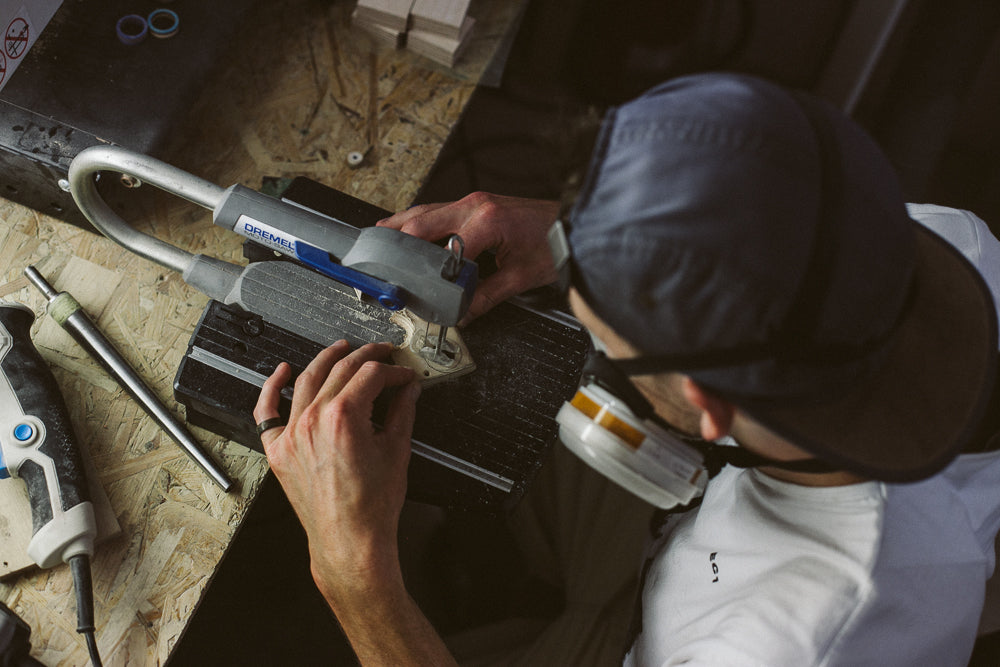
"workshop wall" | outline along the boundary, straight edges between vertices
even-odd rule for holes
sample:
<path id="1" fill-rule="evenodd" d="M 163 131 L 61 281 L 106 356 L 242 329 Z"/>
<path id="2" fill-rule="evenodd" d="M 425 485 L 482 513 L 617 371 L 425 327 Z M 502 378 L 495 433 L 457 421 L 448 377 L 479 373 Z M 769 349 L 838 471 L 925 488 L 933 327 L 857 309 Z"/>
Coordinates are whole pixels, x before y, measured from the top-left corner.
<path id="1" fill-rule="evenodd" d="M 575 113 L 588 106 L 603 107 L 623 101 L 666 78 L 692 72 L 719 69 L 754 73 L 790 86 L 815 90 L 839 102 L 849 101 L 854 117 L 872 133 L 897 167 L 908 199 L 971 209 L 1000 231 L 1000 132 L 994 119 L 1000 117 L 1000 3 L 988 0 L 712 0 L 706 2 L 631 0 L 533 0 L 529 6 L 501 82 L 493 88 L 479 88 L 461 125 L 439 161 L 439 183 L 426 185 L 420 199 L 448 198 L 462 189 L 480 188 L 532 196 L 559 192 L 550 175 L 554 166 L 545 142 Z M 872 52 L 878 54 L 871 64 L 865 60 Z"/>

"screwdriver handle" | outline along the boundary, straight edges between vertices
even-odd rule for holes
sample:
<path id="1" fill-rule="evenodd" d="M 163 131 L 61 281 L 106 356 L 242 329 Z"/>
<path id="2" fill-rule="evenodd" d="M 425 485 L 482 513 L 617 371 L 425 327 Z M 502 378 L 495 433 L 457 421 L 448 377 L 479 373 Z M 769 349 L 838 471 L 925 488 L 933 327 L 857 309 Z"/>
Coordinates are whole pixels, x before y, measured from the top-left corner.
<path id="1" fill-rule="evenodd" d="M 81 455 L 62 395 L 49 368 L 32 343 L 29 332 L 35 314 L 23 304 L 0 302 L 0 477 L 14 476 L 25 480 L 32 515 L 33 535 L 28 547 L 28 554 L 40 567 L 47 568 L 81 554 L 92 555 L 96 530 L 96 521 L 85 476 Z"/>

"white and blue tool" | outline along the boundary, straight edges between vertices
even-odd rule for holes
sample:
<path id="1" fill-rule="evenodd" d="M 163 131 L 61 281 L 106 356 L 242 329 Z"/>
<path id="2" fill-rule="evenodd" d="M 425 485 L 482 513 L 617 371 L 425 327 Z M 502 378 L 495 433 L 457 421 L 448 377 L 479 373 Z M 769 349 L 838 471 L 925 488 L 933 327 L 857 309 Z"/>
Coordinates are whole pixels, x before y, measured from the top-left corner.
<path id="1" fill-rule="evenodd" d="M 100 665 L 94 634 L 94 611 L 90 564 L 97 532 L 97 525 L 80 451 L 64 401 L 54 377 L 30 339 L 30 329 L 35 313 L 23 305 L 0 300 L 0 479 L 16 477 L 25 481 L 32 519 L 32 537 L 27 548 L 28 556 L 42 568 L 49 568 L 64 562 L 70 564 L 76 592 L 78 623 L 77 631 L 85 635 L 94 665 Z"/>

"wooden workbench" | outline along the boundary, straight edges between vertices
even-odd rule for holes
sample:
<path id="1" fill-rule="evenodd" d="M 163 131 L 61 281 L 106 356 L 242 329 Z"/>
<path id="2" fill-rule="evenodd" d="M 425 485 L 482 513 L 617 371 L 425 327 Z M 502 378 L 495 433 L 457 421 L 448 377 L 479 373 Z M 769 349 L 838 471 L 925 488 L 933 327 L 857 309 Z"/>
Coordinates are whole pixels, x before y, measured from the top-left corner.
<path id="1" fill-rule="evenodd" d="M 183 417 L 171 393 L 172 379 L 207 299 L 165 269 L 133 255 L 107 239 L 0 199 L 0 298 L 28 304 L 38 315 L 33 331 L 35 344 L 54 370 L 77 430 L 121 528 L 121 534 L 100 544 L 93 563 L 99 648 L 106 665 L 163 664 L 184 629 L 256 493 L 268 466 L 263 456 L 197 427 L 191 431 L 239 484 L 238 491 L 225 495 L 66 334 L 44 315 L 44 300 L 22 275 L 23 268 L 33 263 L 58 290 L 69 290 L 168 406 Z M 475 41 L 452 71 L 407 52 L 382 48 L 348 24 L 353 2 L 282 0 L 260 3 L 231 50 L 231 57 L 208 82 L 204 99 L 192 109 L 189 123 L 172 141 L 170 162 L 223 187 L 238 182 L 259 190 L 265 177 L 284 178 L 304 175 L 388 209 L 401 209 L 411 202 L 496 51 L 508 41 L 522 3 L 503 0 L 474 0 L 470 13 L 477 18 Z M 77 632 L 69 568 L 62 566 L 46 571 L 31 570 L 0 583 L 0 598 L 31 626 L 32 655 L 47 665 L 83 665 L 88 661 L 85 643 Z M 188 250 L 241 263 L 240 237 L 213 226 L 208 212 L 147 188 L 116 193 L 136 227 Z M 349 170 L 345 160 L 349 151 L 367 152 L 363 167 Z"/>

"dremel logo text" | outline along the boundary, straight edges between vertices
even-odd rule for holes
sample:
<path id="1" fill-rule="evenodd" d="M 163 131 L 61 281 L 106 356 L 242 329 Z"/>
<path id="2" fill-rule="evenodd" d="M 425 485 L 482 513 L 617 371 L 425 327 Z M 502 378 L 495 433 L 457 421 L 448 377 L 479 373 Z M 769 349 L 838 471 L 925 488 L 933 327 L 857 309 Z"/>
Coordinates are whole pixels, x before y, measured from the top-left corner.
<path id="1" fill-rule="evenodd" d="M 278 231 L 254 220 L 242 216 L 239 221 L 239 229 L 235 230 L 250 238 L 257 240 L 266 245 L 281 251 L 294 252 L 295 245 L 294 240 L 284 235 Z"/>

